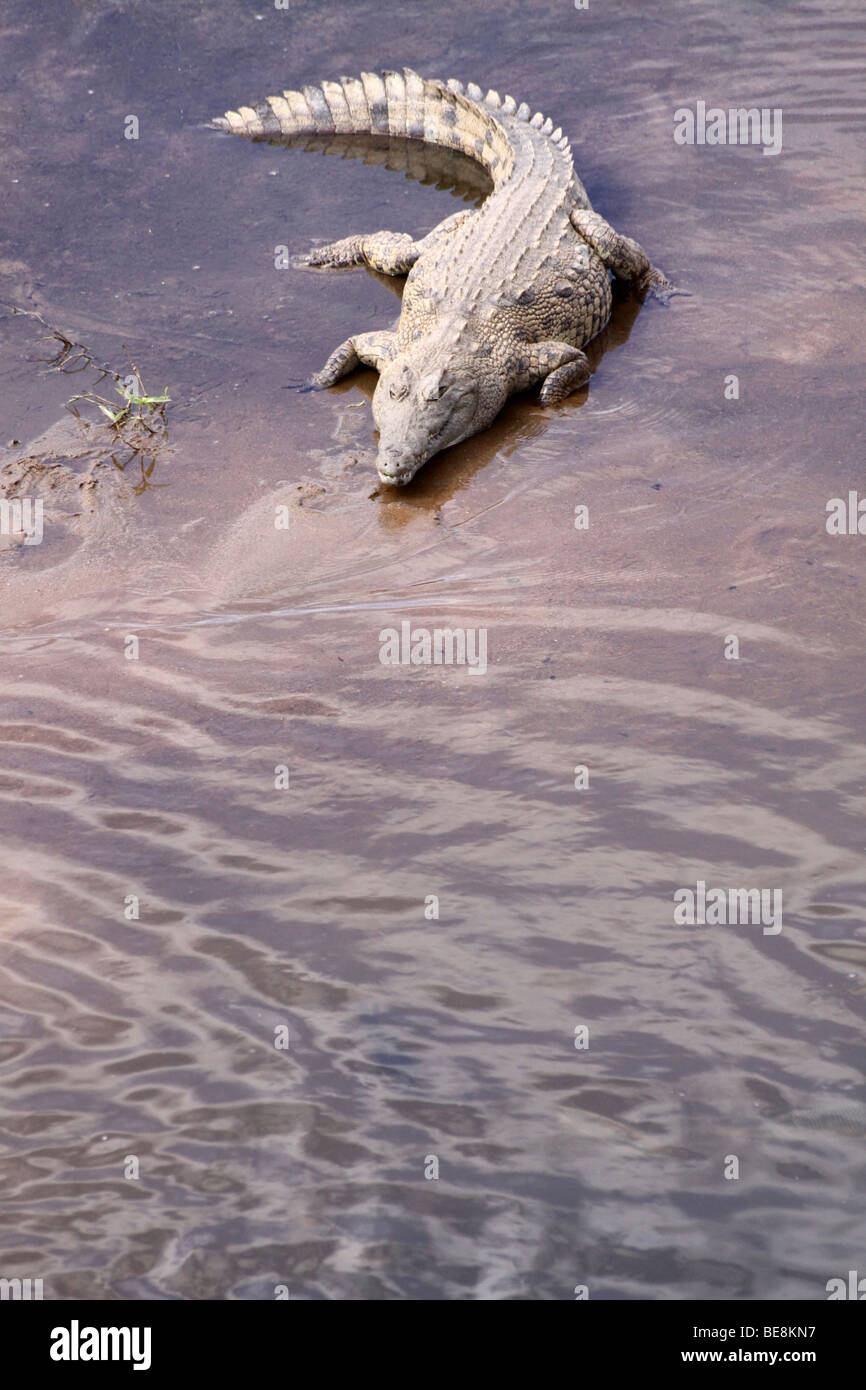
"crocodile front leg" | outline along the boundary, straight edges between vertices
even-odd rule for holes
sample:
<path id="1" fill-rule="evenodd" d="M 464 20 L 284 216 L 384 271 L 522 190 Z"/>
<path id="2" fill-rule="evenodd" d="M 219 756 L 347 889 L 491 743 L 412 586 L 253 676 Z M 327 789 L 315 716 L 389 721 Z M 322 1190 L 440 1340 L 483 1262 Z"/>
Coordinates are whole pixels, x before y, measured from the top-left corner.
<path id="1" fill-rule="evenodd" d="M 542 382 L 540 398 L 542 404 L 547 405 L 559 403 L 588 380 L 591 374 L 589 361 L 582 349 L 552 339 L 528 345 L 528 357 L 522 358 L 520 375 L 516 389 L 524 389 Z"/>
<path id="2" fill-rule="evenodd" d="M 380 371 L 393 353 L 396 337 L 393 331 L 382 330 L 356 335 L 349 338 L 331 353 L 324 367 L 312 380 L 312 385 L 318 388 L 329 387 L 362 364 Z"/>
<path id="3" fill-rule="evenodd" d="M 618 278 L 632 284 L 642 293 L 649 291 L 665 302 L 675 292 L 674 288 L 661 272 L 653 268 L 641 246 L 632 239 L 621 235 L 597 213 L 585 209 L 573 208 L 570 214 L 570 219 L 576 231 L 598 256 L 606 267 Z"/>
<path id="4" fill-rule="evenodd" d="M 407 233 L 396 233 L 387 231 L 351 236 L 312 250 L 301 258 L 301 263 L 315 268 L 341 268 L 365 265 L 378 272 L 393 276 L 406 275 L 421 255 L 467 220 L 474 213 L 474 209 L 465 209 L 448 217 L 423 238 L 415 240 Z"/>
<path id="5" fill-rule="evenodd" d="M 576 350 L 579 354 L 573 361 L 566 363 L 549 373 L 545 379 L 540 392 L 540 402 L 545 405 L 557 404 L 588 381 L 591 374 L 590 366 L 587 356 L 580 350 Z"/>

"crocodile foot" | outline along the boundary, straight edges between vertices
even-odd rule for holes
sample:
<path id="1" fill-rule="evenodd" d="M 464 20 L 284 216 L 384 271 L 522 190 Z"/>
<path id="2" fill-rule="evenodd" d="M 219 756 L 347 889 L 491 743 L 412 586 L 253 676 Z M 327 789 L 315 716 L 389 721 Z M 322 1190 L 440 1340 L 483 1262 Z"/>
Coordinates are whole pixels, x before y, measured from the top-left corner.
<path id="1" fill-rule="evenodd" d="M 355 235 L 315 248 L 298 257 L 298 264 L 314 268 L 345 268 L 365 265 L 363 246 L 364 236 Z"/>
<path id="2" fill-rule="evenodd" d="M 676 287 L 657 269 L 651 267 L 638 279 L 637 286 L 638 291 L 641 296 L 651 296 L 666 306 L 674 296 L 688 296 L 689 292 Z"/>

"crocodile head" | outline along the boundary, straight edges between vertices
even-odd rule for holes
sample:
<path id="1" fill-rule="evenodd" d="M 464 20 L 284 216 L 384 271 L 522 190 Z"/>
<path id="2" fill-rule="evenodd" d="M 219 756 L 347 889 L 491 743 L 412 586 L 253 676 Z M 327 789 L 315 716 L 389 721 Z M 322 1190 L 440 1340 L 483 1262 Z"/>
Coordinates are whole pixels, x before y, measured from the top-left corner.
<path id="1" fill-rule="evenodd" d="M 458 357 L 431 352 L 429 340 L 425 346 L 413 345 L 390 362 L 381 373 L 371 406 L 379 434 L 377 469 L 381 482 L 399 486 L 407 484 L 431 457 L 486 427 L 498 413 L 507 394 L 487 355 L 461 353 Z"/>

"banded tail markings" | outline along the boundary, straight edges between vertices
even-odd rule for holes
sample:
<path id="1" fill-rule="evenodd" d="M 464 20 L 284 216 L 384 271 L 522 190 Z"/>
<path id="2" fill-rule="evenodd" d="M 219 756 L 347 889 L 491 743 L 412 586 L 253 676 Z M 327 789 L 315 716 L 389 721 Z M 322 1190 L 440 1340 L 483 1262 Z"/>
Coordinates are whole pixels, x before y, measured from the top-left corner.
<path id="1" fill-rule="evenodd" d="M 549 137 L 564 151 L 567 141 L 540 112 L 531 117 L 529 105 L 490 88 L 485 95 L 477 84 L 423 78 L 407 67 L 400 72 L 388 69 L 381 75 L 369 72 L 292 90 L 228 112 L 211 123 L 215 128 L 257 140 L 282 136 L 368 133 L 420 140 L 456 150 L 476 160 L 488 171 L 497 187 L 507 181 L 513 172 L 515 153 L 512 122 L 531 127 Z"/>

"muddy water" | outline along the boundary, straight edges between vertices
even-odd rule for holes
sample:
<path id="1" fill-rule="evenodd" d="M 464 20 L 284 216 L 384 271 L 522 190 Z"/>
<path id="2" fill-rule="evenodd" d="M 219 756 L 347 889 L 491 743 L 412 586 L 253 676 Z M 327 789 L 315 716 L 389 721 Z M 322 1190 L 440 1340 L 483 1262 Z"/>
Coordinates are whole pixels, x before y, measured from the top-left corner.
<path id="1" fill-rule="evenodd" d="M 862 687 L 866 538 L 826 534 L 826 501 L 865 486 L 863 464 L 863 21 L 858 4 L 589 4 L 403 5 L 399 32 L 382 4 L 262 6 L 12 0 L 4 12 L 3 302 L 36 312 L 120 373 L 130 355 L 149 391 L 169 390 L 168 438 L 155 461 L 117 458 L 92 406 L 76 425 L 63 402 L 98 378 L 44 370 L 36 320 L 3 314 L 3 482 L 46 505 L 42 545 L 0 542 L 3 642 L 0 1071 L 3 1081 L 1 1274 L 43 1277 L 47 1298 L 272 1298 L 279 1283 L 299 1298 L 569 1299 L 579 1283 L 595 1298 L 823 1299 L 827 1279 L 862 1267 L 865 762 Z M 489 432 L 434 462 L 405 493 L 376 492 L 368 372 L 321 396 L 297 389 L 342 338 L 393 319 L 398 291 L 371 275 L 275 269 L 275 250 L 380 227 L 422 232 L 478 193 L 362 162 L 228 140 L 199 127 L 213 113 L 292 84 L 400 63 L 513 91 L 564 124 L 593 203 L 690 294 L 665 308 L 620 297 L 589 387 L 555 410 L 515 400 Z M 675 145 L 673 111 L 696 103 L 783 108 L 784 150 Z M 488 670 L 381 665 L 378 632 L 402 623 L 487 629 Z M 672 894 L 695 884 L 782 890 L 784 928 L 675 924 Z M 139 140 L 122 138 L 126 115 L 139 117 Z"/>

